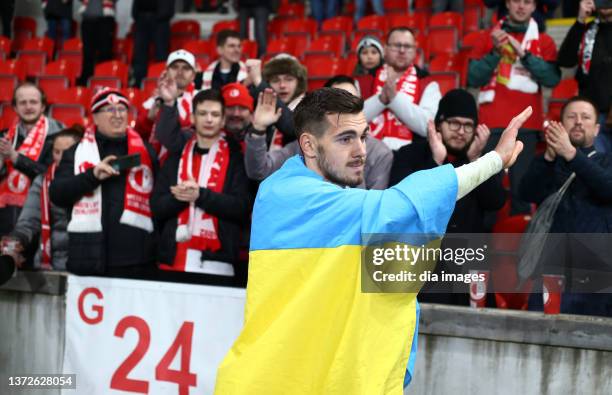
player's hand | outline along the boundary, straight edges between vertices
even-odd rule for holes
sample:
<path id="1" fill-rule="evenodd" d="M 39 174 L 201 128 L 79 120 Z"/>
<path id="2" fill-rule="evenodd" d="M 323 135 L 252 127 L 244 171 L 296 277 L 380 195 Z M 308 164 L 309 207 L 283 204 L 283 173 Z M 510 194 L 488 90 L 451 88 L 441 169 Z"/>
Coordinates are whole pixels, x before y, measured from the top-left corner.
<path id="1" fill-rule="evenodd" d="M 447 151 L 446 147 L 443 143 L 441 134 L 437 131 L 433 120 L 428 120 L 428 141 L 432 154 L 434 160 L 439 166 L 443 163 L 447 156 Z"/>
<path id="2" fill-rule="evenodd" d="M 495 150 L 501 157 L 504 169 L 513 165 L 523 148 L 523 143 L 517 140 L 518 131 L 524 123 L 531 115 L 533 111 L 530 105 L 525 110 L 513 118 L 502 134 Z"/>

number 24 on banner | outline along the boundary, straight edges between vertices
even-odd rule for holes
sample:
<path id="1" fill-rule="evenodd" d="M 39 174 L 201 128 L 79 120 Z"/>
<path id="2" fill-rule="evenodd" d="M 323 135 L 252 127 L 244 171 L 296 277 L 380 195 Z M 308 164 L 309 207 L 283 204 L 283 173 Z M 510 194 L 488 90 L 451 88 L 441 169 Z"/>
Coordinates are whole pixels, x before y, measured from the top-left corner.
<path id="1" fill-rule="evenodd" d="M 178 385 L 179 395 L 189 395 L 189 387 L 197 386 L 197 375 L 189 371 L 190 367 L 192 341 L 194 329 L 194 322 L 185 321 L 181 326 L 174 341 L 157 365 L 155 371 L 156 380 L 176 383 Z M 149 347 L 151 339 L 151 334 L 149 326 L 146 321 L 137 316 L 131 315 L 123 318 L 118 322 L 113 335 L 122 339 L 129 328 L 135 329 L 138 335 L 138 342 L 135 348 L 119 366 L 112 376 L 110 388 L 119 390 L 145 394 L 149 392 L 149 382 L 145 380 L 139 380 L 127 377 L 145 355 Z M 102 321 L 103 314 L 103 306 L 96 306 L 92 309 L 98 313 L 95 317 L 87 317 L 83 310 L 83 298 L 90 293 L 102 300 L 102 293 L 96 288 L 88 288 L 82 292 L 79 299 L 79 312 L 83 320 L 92 326 Z M 180 370 L 170 369 L 170 365 L 180 351 Z"/>

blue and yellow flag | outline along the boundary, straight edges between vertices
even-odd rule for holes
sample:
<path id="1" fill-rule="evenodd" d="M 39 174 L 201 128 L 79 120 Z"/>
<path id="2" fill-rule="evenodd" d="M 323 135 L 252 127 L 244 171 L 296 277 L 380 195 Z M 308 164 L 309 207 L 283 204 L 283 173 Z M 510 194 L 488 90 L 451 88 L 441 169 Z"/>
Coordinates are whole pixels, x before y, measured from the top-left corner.
<path id="1" fill-rule="evenodd" d="M 361 234 L 386 233 L 443 234 L 453 210 L 457 192 L 457 178 L 453 167 L 448 165 L 411 175 L 395 186 L 383 191 L 342 188 L 327 181 L 305 166 L 302 157 L 294 156 L 261 184 L 254 207 L 244 329 L 219 367 L 215 393 L 219 395 L 330 394 L 402 394 L 407 366 L 411 377 L 416 349 L 413 345 L 417 325 L 416 294 L 361 293 Z"/>

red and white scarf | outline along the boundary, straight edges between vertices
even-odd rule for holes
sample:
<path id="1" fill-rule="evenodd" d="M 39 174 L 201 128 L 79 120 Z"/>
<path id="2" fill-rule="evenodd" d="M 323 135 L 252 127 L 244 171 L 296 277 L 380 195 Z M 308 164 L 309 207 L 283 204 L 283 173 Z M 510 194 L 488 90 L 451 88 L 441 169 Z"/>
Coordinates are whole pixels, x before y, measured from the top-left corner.
<path id="1" fill-rule="evenodd" d="M 53 163 L 47 170 L 42 181 L 40 196 L 40 203 L 41 235 L 40 239 L 41 259 L 41 268 L 45 270 L 50 270 L 51 268 L 52 257 L 51 238 L 50 200 L 49 197 L 49 188 L 50 184 L 53 179 L 57 164 Z"/>
<path id="2" fill-rule="evenodd" d="M 141 165 L 130 169 L 126 179 L 123 214 L 119 220 L 120 223 L 142 229 L 150 233 L 154 230 L 149 202 L 150 195 L 153 188 L 153 176 L 151 159 L 142 139 L 135 130 L 128 128 L 127 133 L 128 155 L 140 153 Z M 98 186 L 93 193 L 84 196 L 73 206 L 71 220 L 68 226 L 68 231 L 78 233 L 102 232 L 101 218 L 102 214 L 102 187 Z M 94 127 L 90 127 L 86 131 L 75 152 L 74 175 L 79 174 L 101 162 L 95 137 Z"/>
<path id="3" fill-rule="evenodd" d="M 203 73 L 202 78 L 202 89 L 210 89 L 212 86 L 212 81 L 215 69 L 218 63 L 219 65 L 219 60 L 212 63 L 207 67 Z M 240 82 L 244 81 L 247 77 L 247 72 L 246 65 L 241 61 L 239 61 L 239 71 L 235 82 Z"/>
<path id="4" fill-rule="evenodd" d="M 172 270 L 192 272 L 205 272 L 201 267 L 201 254 L 202 250 L 217 251 L 222 247 L 217 233 L 219 228 L 218 218 L 207 213 L 192 202 L 178 215 L 178 224 L 176 232 L 177 249 Z M 177 179 L 179 183 L 192 179 L 196 179 L 199 186 L 216 193 L 222 193 L 226 178 L 230 157 L 228 143 L 222 135 L 206 155 L 194 155 L 194 151 L 197 141 L 195 135 L 184 147 L 180 159 Z"/>
<path id="5" fill-rule="evenodd" d="M 599 27 L 600 20 L 597 18 L 585 33 L 581 42 L 579 52 L 579 57 L 580 67 L 584 75 L 588 75 L 590 70 L 591 62 L 595 41 Z"/>
<path id="6" fill-rule="evenodd" d="M 370 122 L 371 135 L 384 142 L 393 150 L 398 149 L 403 146 L 412 142 L 412 133 L 409 128 L 396 117 L 392 111 L 385 109 L 382 113 Z M 420 82 L 417 76 L 416 68 L 412 64 L 398 80 L 396 84 L 396 90 L 405 94 L 410 98 L 412 103 L 419 103 L 421 96 Z M 375 94 L 380 94 L 387 79 L 387 66 L 385 65 L 378 70 L 375 77 L 374 86 Z"/>
<path id="7" fill-rule="evenodd" d="M 31 181 L 27 176 L 15 169 L 10 158 L 5 158 L 4 164 L 7 169 L 7 175 L 0 183 L 0 208 L 8 206 L 13 206 L 22 207 L 25 202 Z M 34 161 L 38 161 L 43 149 L 45 140 L 48 134 L 49 122 L 45 116 L 41 116 L 29 133 L 17 151 L 19 153 Z M 6 137 L 9 141 L 13 141 L 15 147 L 18 136 L 17 128 L 19 123 L 15 122 L 8 131 Z"/>
<path id="8" fill-rule="evenodd" d="M 521 61 L 516 52 L 510 43 L 507 43 L 502 46 L 502 55 L 496 70 L 493 75 L 489 83 L 481 89 L 478 98 L 478 103 L 490 103 L 494 101 L 495 97 L 495 89 L 498 83 L 505 86 L 509 89 L 532 94 L 538 92 L 539 88 L 538 84 L 531 78 L 531 74 L 521 63 Z M 539 37 L 539 32 L 537 23 L 532 17 L 520 45 L 523 50 L 528 51 L 537 56 L 540 54 Z M 501 29 L 505 18 L 502 18 L 494 29 Z"/>
<path id="9" fill-rule="evenodd" d="M 177 97 L 177 107 L 179 118 L 179 123 L 182 129 L 190 128 L 192 124 L 191 116 L 192 110 L 192 102 L 193 98 L 198 92 L 195 88 L 194 83 L 190 83 L 181 96 Z M 155 150 L 157 152 L 160 165 L 167 159 L 168 153 L 167 149 L 161 145 L 155 136 L 155 125 L 153 125 L 152 132 L 149 137 L 149 142 Z M 148 112 L 155 103 L 157 96 L 152 96 L 143 103 L 144 110 Z"/>

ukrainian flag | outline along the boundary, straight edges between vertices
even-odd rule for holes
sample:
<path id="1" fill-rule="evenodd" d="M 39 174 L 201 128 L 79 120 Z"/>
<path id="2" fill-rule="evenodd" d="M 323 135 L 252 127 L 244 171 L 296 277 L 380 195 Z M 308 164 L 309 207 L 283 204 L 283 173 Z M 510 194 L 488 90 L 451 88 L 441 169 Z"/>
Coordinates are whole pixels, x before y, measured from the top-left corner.
<path id="1" fill-rule="evenodd" d="M 404 377 L 412 378 L 416 349 L 417 307 L 416 294 L 361 293 L 361 270 L 362 234 L 401 233 L 443 235 L 453 210 L 457 194 L 457 180 L 454 168 L 448 165 L 413 174 L 392 188 L 383 191 L 342 188 L 327 181 L 305 166 L 302 157 L 294 156 L 261 184 L 254 208 L 244 329 L 219 367 L 215 393 L 219 395 L 330 394 L 402 394 Z"/>

